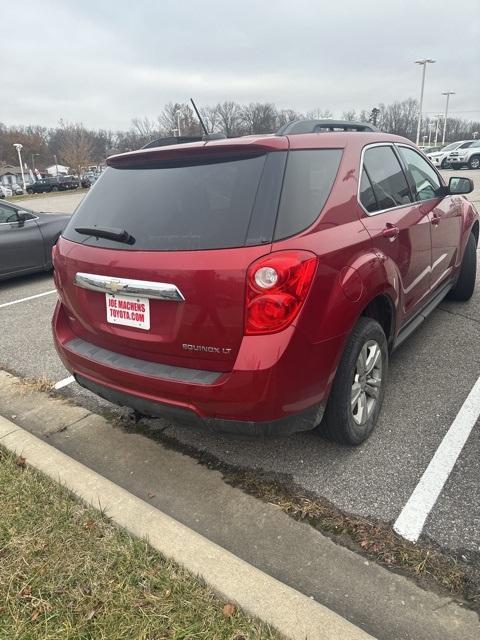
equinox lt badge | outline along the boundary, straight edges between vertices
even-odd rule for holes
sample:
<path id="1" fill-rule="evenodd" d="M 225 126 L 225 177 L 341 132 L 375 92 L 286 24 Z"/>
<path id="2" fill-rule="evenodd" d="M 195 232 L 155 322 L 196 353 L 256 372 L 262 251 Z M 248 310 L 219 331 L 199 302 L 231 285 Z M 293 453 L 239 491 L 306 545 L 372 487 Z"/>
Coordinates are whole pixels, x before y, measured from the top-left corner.
<path id="1" fill-rule="evenodd" d="M 189 351 L 202 352 L 223 354 L 227 354 L 231 353 L 231 348 L 211 346 L 198 345 L 194 345 L 185 343 L 182 344 L 182 349 Z"/>

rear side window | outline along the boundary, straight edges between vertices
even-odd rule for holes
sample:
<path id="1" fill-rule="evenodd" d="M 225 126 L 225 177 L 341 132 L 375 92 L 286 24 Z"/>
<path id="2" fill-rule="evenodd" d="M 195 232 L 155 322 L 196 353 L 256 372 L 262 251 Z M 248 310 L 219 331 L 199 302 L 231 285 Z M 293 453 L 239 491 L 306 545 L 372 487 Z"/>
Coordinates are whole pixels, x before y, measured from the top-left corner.
<path id="1" fill-rule="evenodd" d="M 277 223 L 274 236 L 276 240 L 291 236 L 307 228 L 317 219 L 329 195 L 336 177 L 342 154 L 342 149 L 318 149 L 316 150 L 295 150 L 289 152 L 283 187 L 278 214 Z"/>
<path id="2" fill-rule="evenodd" d="M 68 239 L 96 246 L 128 250 L 196 250 L 235 247 L 239 247 L 249 243 L 248 232 L 260 183 L 267 164 L 267 154 L 239 159 L 221 159 L 200 164 L 165 165 L 136 168 L 108 168 L 96 182 L 94 187 L 81 204 L 69 223 L 63 235 Z M 121 244 L 112 240 L 79 234 L 75 229 L 95 226 L 125 230 L 136 239 L 133 245 Z M 263 215 L 272 217 L 270 232 L 265 238 L 260 234 L 259 243 L 270 242 L 278 199 L 278 192 L 273 212 L 264 211 Z M 286 154 L 280 153 L 275 160 L 280 160 Z"/>
<path id="3" fill-rule="evenodd" d="M 370 180 L 377 203 L 377 209 L 369 209 L 361 198 L 362 205 L 369 211 L 377 210 L 380 211 L 407 204 L 412 202 L 410 191 L 405 175 L 399 162 L 393 150 L 390 146 L 369 147 L 364 154 L 364 167 Z"/>

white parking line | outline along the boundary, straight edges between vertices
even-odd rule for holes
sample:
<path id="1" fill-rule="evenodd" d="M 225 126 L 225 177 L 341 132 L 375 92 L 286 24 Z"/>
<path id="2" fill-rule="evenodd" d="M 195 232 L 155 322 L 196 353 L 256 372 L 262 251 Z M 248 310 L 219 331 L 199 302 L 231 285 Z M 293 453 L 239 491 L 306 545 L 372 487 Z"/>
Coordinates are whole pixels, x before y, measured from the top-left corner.
<path id="1" fill-rule="evenodd" d="M 21 303 L 27 301 L 31 300 L 55 293 L 56 293 L 56 289 L 52 290 L 50 290 L 46 292 L 34 295 L 2 304 L 0 304 L 0 308 L 2 308 Z"/>
<path id="2" fill-rule="evenodd" d="M 396 521 L 393 529 L 403 537 L 413 542 L 417 541 L 423 529 L 426 519 L 437 500 L 468 438 L 480 415 L 480 377 L 473 387 L 452 424 L 443 439 L 419 482 Z"/>
<path id="3" fill-rule="evenodd" d="M 58 390 L 66 386 L 67 386 L 75 381 L 75 378 L 72 376 L 70 376 L 66 378 L 61 380 L 54 385 L 54 390 Z"/>

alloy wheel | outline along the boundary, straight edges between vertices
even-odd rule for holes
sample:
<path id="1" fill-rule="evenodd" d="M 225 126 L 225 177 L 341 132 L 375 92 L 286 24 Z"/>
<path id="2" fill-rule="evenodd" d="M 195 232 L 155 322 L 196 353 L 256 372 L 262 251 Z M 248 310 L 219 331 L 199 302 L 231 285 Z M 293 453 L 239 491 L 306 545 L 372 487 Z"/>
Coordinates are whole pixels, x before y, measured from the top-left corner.
<path id="1" fill-rule="evenodd" d="M 380 389 L 382 382 L 382 353 L 379 344 L 373 340 L 369 340 L 363 346 L 357 359 L 351 393 L 351 409 L 353 418 L 356 424 L 360 425 L 364 425 L 370 417 L 375 409 L 379 395 Z"/>

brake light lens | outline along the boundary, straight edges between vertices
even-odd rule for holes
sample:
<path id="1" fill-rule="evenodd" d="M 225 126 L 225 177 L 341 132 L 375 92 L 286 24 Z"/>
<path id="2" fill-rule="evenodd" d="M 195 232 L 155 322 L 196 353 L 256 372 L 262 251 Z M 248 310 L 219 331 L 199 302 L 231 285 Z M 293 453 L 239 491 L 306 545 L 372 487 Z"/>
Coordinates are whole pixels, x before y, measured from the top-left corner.
<path id="1" fill-rule="evenodd" d="M 317 256 L 307 251 L 293 250 L 273 253 L 257 260 L 250 266 L 247 272 L 247 289 L 245 335 L 265 334 L 278 332 L 289 326 L 299 312 L 305 300 L 311 285 L 316 270 Z"/>

